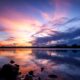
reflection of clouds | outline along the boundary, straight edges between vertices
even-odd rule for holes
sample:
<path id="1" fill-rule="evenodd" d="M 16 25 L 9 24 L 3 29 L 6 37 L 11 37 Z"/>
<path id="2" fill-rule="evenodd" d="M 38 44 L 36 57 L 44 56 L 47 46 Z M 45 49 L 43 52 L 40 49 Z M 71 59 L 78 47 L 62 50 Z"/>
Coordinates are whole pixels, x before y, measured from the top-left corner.
<path id="1" fill-rule="evenodd" d="M 9 62 L 9 59 L 4 56 L 0 56 L 0 67 L 5 64 Z"/>
<path id="2" fill-rule="evenodd" d="M 80 61 L 74 58 L 76 57 L 74 56 L 79 57 L 78 51 L 77 53 L 78 54 L 76 54 L 71 51 L 66 51 L 68 52 L 64 51 L 54 51 L 56 50 L 52 51 L 46 51 L 42 50 L 44 51 L 37 51 L 35 55 L 38 59 L 44 59 L 52 61 L 50 62 L 55 62 L 57 64 L 68 64 L 78 66 L 80 66 Z M 46 54 L 46 52 L 47 52 L 47 53 Z M 49 54 L 49 52 L 50 52 L 50 53 Z M 38 53 L 38 54 L 37 55 L 37 53 Z M 52 54 L 53 54 L 53 55 L 52 56 Z"/>
<path id="3" fill-rule="evenodd" d="M 30 49 L 12 49 L 10 50 L 0 50 L 0 66 L 3 64 L 8 63 L 6 62 L 10 62 L 8 61 L 12 59 L 21 66 L 20 70 L 24 73 L 30 70 L 36 70 L 41 68 L 39 67 L 45 67 L 47 71 L 57 70 L 61 69 L 59 70 L 63 71 L 63 68 L 65 71 L 64 67 L 65 69 L 65 66 L 70 69 L 72 67 L 68 66 L 67 67 L 67 63 L 69 65 L 75 66 L 75 70 L 77 67 L 80 67 L 80 60 L 78 60 L 80 55 L 79 56 L 79 51 L 77 51 L 76 55 L 75 53 L 71 51 L 67 51 L 66 53 L 66 51 L 62 51 L 48 50 L 43 50 L 39 49 L 41 50 L 37 49 L 39 50 L 35 49 L 34 50 Z"/>
<path id="4" fill-rule="evenodd" d="M 49 55 L 54 56 L 58 56 L 57 53 L 50 51 L 45 52 Z"/>
<path id="5" fill-rule="evenodd" d="M 80 57 L 75 57 L 75 59 L 80 61 Z"/>
<path id="6" fill-rule="evenodd" d="M 74 58 L 80 57 L 79 52 L 80 54 L 80 50 L 75 50 L 75 52 L 72 50 L 59 50 L 57 51 L 46 51 L 47 54 L 53 56 L 64 57 L 68 57 L 71 58 L 69 57 Z"/>
<path id="7" fill-rule="evenodd" d="M 66 57 L 63 55 L 59 54 L 56 52 L 51 51 L 47 51 L 47 54 L 52 57 Z"/>
<path id="8" fill-rule="evenodd" d="M 67 65 L 62 64 L 60 65 L 59 65 L 55 66 L 57 65 L 53 66 L 53 70 L 55 70 L 59 71 L 64 72 L 71 75 L 80 75 L 80 71 L 79 73 L 80 69 L 80 68 L 72 65 L 66 64 Z"/>
<path id="9" fill-rule="evenodd" d="M 9 52 L 11 51 L 0 51 L 0 56 L 3 56 L 11 58 L 17 62 L 21 64 L 25 64 L 22 62 L 28 61 L 34 58 L 34 56 L 31 56 L 32 52 L 32 50 L 15 50 L 15 52 L 13 51 Z"/>
<path id="10" fill-rule="evenodd" d="M 17 62 L 15 63 L 17 63 L 22 67 L 20 69 L 23 73 L 27 71 L 32 69 L 33 67 L 33 69 L 36 68 L 36 64 L 33 64 L 35 63 L 31 60 L 35 59 L 35 56 L 32 55 L 32 49 L 15 49 L 12 51 L 13 50 L 9 51 L 7 50 L 1 51 L 0 49 L 0 59 L 3 60 L 2 62 L 5 62 L 4 64 L 9 62 L 10 59 L 14 59 L 13 60 Z M 2 57 L 2 58 L 1 59 L 1 57 Z M 8 61 L 6 61 L 6 60 L 7 60 Z M 1 64 L 1 61 L 0 63 Z"/>
<path id="11" fill-rule="evenodd" d="M 40 67 L 44 67 L 46 71 L 51 72 L 52 72 L 52 67 L 57 64 L 53 61 L 53 62 L 49 60 L 45 59 L 38 59 L 33 61 L 34 63 L 35 65 L 36 63 L 37 68 L 40 69 Z"/>

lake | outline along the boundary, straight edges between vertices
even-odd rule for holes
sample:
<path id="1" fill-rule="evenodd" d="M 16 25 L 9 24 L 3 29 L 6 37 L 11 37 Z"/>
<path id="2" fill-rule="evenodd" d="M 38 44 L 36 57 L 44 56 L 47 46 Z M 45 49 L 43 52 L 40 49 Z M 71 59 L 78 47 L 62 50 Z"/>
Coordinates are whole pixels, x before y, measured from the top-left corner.
<path id="1" fill-rule="evenodd" d="M 80 80 L 80 49 L 62 49 L 44 48 L 46 49 L 40 48 L 13 48 L 9 49 L 0 49 L 0 66 L 1 68 L 4 64 L 9 63 L 10 60 L 14 60 L 16 63 L 20 65 L 20 70 L 22 73 L 23 74 L 27 73 L 28 71 L 33 70 L 36 72 L 38 72 L 42 66 L 43 68 L 44 66 L 45 70 L 49 73 L 51 73 L 61 76 L 59 77 L 63 77 L 63 80 Z"/>

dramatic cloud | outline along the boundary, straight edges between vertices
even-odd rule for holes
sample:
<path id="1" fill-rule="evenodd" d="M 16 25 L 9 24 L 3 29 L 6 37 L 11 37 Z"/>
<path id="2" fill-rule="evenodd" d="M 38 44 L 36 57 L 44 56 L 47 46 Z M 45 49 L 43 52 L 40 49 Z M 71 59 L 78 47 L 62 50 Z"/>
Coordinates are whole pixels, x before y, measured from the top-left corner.
<path id="1" fill-rule="evenodd" d="M 6 41 L 6 43 L 8 42 L 13 43 L 13 42 L 17 44 L 20 43 L 24 43 L 29 42 L 34 43 L 32 42 L 38 41 L 35 43 L 41 42 L 45 43 L 46 42 L 52 41 L 52 43 L 61 42 L 63 41 L 66 42 L 66 40 L 69 41 L 69 39 L 73 40 L 75 38 L 79 36 L 78 31 L 79 33 L 78 29 L 80 29 L 80 18 L 74 16 L 80 16 L 78 15 L 80 11 L 79 10 L 77 7 L 78 1 L 76 1 L 76 5 L 73 4 L 75 4 L 75 0 L 74 2 L 73 0 L 71 4 L 71 0 L 38 0 L 32 1 L 34 0 L 19 0 L 19 2 L 15 0 L 14 1 L 10 0 L 6 1 L 6 0 L 3 1 L 0 1 L 0 33 L 2 36 L 0 37 L 0 41 Z M 75 9 L 78 9 L 78 12 L 77 10 L 74 12 Z M 2 35 L 7 35 L 6 37 Z M 74 5 L 75 7 L 75 8 L 73 7 Z M 68 36 L 69 35 L 71 36 Z"/>
<path id="2" fill-rule="evenodd" d="M 80 38 L 76 39 L 78 38 L 76 37 L 80 37 L 80 28 L 73 31 L 69 32 L 57 32 L 57 30 L 55 35 L 48 36 L 50 37 L 44 37 L 46 38 L 42 37 L 37 38 L 36 44 L 40 43 L 38 44 L 42 45 L 40 44 L 45 44 L 52 41 L 56 41 L 55 42 L 54 44 L 58 44 L 58 43 L 62 44 L 66 43 L 71 44 L 69 43 L 73 44 L 72 43 L 78 44 L 80 39 Z"/>

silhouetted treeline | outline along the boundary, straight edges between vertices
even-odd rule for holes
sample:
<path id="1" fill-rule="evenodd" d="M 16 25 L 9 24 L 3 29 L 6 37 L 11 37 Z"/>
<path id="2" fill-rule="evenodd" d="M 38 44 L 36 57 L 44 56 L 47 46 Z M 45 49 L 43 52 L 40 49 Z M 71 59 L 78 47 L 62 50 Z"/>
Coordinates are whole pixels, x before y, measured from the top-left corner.
<path id="1" fill-rule="evenodd" d="M 44 45 L 40 46 L 39 45 L 37 46 L 32 45 L 34 46 L 0 46 L 0 48 L 80 48 L 80 45 L 78 45 L 74 44 L 69 46 L 70 45 L 63 44 L 65 45 L 46 45 L 46 46 Z"/>

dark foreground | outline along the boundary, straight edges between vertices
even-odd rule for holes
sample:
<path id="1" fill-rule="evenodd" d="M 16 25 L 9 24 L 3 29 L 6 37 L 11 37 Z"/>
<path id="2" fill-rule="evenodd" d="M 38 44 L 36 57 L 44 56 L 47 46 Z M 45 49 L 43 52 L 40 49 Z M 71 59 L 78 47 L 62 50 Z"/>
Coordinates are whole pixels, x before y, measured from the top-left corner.
<path id="1" fill-rule="evenodd" d="M 30 70 L 30 71 L 23 75 L 22 74 L 20 71 L 20 65 L 16 64 L 12 59 L 9 63 L 3 65 L 1 69 L 0 67 L 0 80 L 67 80 L 67 76 L 63 75 L 65 74 L 61 75 L 61 73 L 56 73 L 54 70 L 54 73 L 47 73 L 47 72 L 44 67 L 41 67 L 39 72 L 37 73 L 36 74 L 34 70 Z M 64 77 L 63 78 L 63 76 L 64 76 Z"/>

